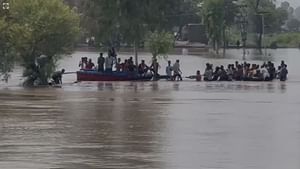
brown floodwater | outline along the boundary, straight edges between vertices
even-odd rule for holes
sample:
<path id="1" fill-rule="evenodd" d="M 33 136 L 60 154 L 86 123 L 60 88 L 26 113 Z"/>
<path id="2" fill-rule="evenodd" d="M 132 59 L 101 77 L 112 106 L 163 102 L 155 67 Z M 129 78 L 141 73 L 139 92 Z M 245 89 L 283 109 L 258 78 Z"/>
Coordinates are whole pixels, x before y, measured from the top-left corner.
<path id="1" fill-rule="evenodd" d="M 0 169 L 89 169 L 100 168 L 123 169 L 139 169 L 143 168 L 156 169 L 300 169 L 300 74 L 300 50 L 279 50 L 270 51 L 271 55 L 266 58 L 249 55 L 246 60 L 261 63 L 265 60 L 271 60 L 278 64 L 283 58 L 288 63 L 290 74 L 288 82 L 200 82 L 196 82 L 187 80 L 182 82 L 98 82 L 72 83 L 77 80 L 74 75 L 68 75 L 64 77 L 65 84 L 60 88 L 25 89 L 20 86 L 21 80 L 21 70 L 17 68 L 8 84 L 1 84 L 0 95 Z M 171 56 L 167 59 L 174 60 L 178 58 L 182 60 L 182 68 L 186 76 L 191 75 L 198 69 L 203 70 L 206 62 L 217 64 L 224 64 L 231 63 L 236 60 L 243 61 L 240 57 L 240 51 L 229 51 L 227 58 L 211 58 L 203 56 Z M 72 57 L 68 57 L 59 65 L 70 71 L 76 71 L 81 56 L 97 57 L 97 53 L 76 52 Z M 162 74 L 166 61 L 162 60 Z M 143 54 L 142 58 L 147 58 L 148 54 Z M 122 54 L 123 59 L 130 55 Z"/>

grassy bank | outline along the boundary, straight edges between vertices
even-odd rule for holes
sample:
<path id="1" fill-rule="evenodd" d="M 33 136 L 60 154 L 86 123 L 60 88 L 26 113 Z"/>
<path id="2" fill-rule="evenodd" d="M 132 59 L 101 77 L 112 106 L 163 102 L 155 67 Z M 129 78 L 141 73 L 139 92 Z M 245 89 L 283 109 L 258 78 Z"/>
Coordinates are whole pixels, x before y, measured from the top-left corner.
<path id="1" fill-rule="evenodd" d="M 266 37 L 266 44 L 269 46 L 267 47 L 288 48 L 299 48 L 300 46 L 300 33 L 282 33 L 274 35 Z"/>
<path id="2" fill-rule="evenodd" d="M 265 35 L 265 37 L 263 40 L 263 46 L 267 46 L 269 48 L 299 48 L 300 46 L 300 32 L 295 32 L 291 33 L 283 33 L 269 34 Z M 256 37 L 257 35 L 253 33 L 248 33 L 247 47 L 255 48 L 256 46 Z M 229 42 L 229 44 L 232 46 L 236 46 L 237 39 L 238 40 L 240 40 L 240 34 L 238 33 L 232 33 L 228 36 Z"/>

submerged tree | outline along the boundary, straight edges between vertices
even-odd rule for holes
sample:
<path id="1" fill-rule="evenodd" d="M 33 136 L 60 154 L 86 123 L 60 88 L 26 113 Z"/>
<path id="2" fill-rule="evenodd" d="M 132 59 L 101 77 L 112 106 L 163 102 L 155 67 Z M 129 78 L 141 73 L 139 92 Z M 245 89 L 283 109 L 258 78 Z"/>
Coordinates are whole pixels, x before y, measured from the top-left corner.
<path id="1" fill-rule="evenodd" d="M 7 82 L 9 77 L 9 73 L 12 71 L 14 63 L 15 51 L 12 45 L 13 37 L 10 36 L 13 32 L 14 31 L 12 27 L 5 19 L 6 18 L 1 18 L 0 21 L 0 77 Z"/>
<path id="2" fill-rule="evenodd" d="M 25 68 L 24 75 L 27 78 L 26 85 L 33 85 L 35 81 L 40 85 L 47 85 L 49 78 L 55 69 L 56 63 L 61 56 L 72 51 L 74 43 L 77 39 L 79 32 L 79 19 L 78 15 L 61 1 L 57 0 L 46 1 L 42 0 L 15 0 L 11 2 L 11 8 L 10 13 L 12 20 L 11 22 L 20 26 L 21 26 L 21 34 L 12 43 L 17 54 L 19 54 L 20 61 Z M 15 36 L 15 33 L 11 34 Z"/>

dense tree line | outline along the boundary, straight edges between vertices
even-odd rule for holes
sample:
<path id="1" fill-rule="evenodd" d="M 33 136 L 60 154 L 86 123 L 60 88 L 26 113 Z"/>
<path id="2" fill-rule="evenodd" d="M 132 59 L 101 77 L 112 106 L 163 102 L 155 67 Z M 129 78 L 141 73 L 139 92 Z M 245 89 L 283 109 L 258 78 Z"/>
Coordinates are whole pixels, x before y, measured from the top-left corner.
<path id="1" fill-rule="evenodd" d="M 266 32 L 270 33 L 275 32 L 280 32 L 288 16 L 288 11 L 276 6 L 274 0 L 252 0 L 254 1 L 242 0 L 238 1 L 234 0 L 169 0 L 162 1 L 158 0 L 86 0 L 83 6 L 83 11 L 86 23 L 84 25 L 91 34 L 96 35 L 98 41 L 103 43 L 112 45 L 116 42 L 127 42 L 131 44 L 135 42 L 140 42 L 145 38 L 146 32 L 158 30 L 171 31 L 173 27 L 177 26 L 180 30 L 183 26 L 189 23 L 199 23 L 203 21 L 207 28 L 208 35 L 212 45 L 217 52 L 219 47 L 223 41 L 225 47 L 227 38 L 226 34 L 227 30 L 233 27 L 239 27 L 235 20 L 237 16 L 242 12 L 239 3 L 247 6 L 247 19 L 249 23 L 249 32 L 258 33 L 257 40 L 258 49 L 262 47 L 262 29 Z M 264 20 L 262 24 L 262 16 Z"/>

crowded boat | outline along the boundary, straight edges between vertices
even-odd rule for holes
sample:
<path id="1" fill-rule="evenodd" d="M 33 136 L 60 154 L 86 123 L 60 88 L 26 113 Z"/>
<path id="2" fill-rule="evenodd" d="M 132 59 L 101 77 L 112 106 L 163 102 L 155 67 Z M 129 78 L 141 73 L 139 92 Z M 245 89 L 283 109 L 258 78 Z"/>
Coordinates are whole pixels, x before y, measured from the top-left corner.
<path id="1" fill-rule="evenodd" d="M 255 64 L 251 64 L 246 62 L 242 63 L 237 62 L 236 60 L 235 64 L 228 64 L 226 69 L 223 65 L 214 67 L 213 68 L 213 64 L 208 63 L 207 62 L 203 80 L 206 81 L 261 81 L 273 81 L 274 79 L 278 79 L 281 81 L 286 81 L 287 79 L 288 73 L 287 66 L 284 61 L 281 61 L 281 63 L 276 70 L 275 64 L 271 62 L 271 61 L 263 63 L 262 65 Z"/>
<path id="2" fill-rule="evenodd" d="M 97 75 L 101 78 L 97 78 L 85 75 L 87 78 L 80 78 L 88 82 L 90 78 L 93 81 L 101 81 L 107 80 L 111 81 L 126 80 L 154 80 L 165 79 L 169 81 L 183 81 L 182 73 L 180 65 L 180 60 L 176 60 L 173 65 L 171 60 L 169 60 L 165 70 L 166 75 L 161 76 L 158 72 L 161 67 L 157 59 L 152 59 L 151 65 L 146 64 L 145 60 L 141 60 L 141 61 L 137 66 L 134 62 L 133 57 L 131 57 L 122 61 L 121 58 L 117 58 L 117 55 L 114 48 L 113 48 L 108 51 L 107 57 L 104 57 L 102 52 L 99 56 L 97 60 L 97 65 L 90 59 L 83 57 L 80 62 L 79 65 L 81 69 L 80 73 L 82 77 L 83 77 L 83 73 L 89 72 L 89 74 L 94 76 Z M 288 73 L 287 64 L 283 61 L 281 61 L 281 64 L 276 68 L 274 63 L 270 61 L 266 62 L 261 65 L 248 63 L 249 62 L 241 62 L 236 61 L 236 62 L 232 64 L 228 64 L 226 67 L 222 65 L 213 67 L 215 66 L 211 63 L 207 63 L 203 75 L 200 70 L 197 70 L 195 75 L 189 76 L 185 78 L 191 79 L 195 79 L 197 81 L 273 81 L 274 79 L 278 79 L 281 81 L 286 81 L 288 77 Z M 121 74 L 123 78 L 107 78 L 111 76 L 119 77 Z M 106 78 L 102 78 L 101 79 L 105 74 Z M 126 76 L 131 78 L 124 78 Z"/>

